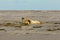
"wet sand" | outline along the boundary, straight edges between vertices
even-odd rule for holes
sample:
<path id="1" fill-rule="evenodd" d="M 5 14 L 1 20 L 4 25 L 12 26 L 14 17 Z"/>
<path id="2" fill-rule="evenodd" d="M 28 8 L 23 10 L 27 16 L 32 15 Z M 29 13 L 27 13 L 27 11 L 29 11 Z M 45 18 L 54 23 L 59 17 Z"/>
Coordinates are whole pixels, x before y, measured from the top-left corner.
<path id="1" fill-rule="evenodd" d="M 60 11 L 40 11 L 42 10 L 38 11 L 40 10 L 36 11 L 33 10 L 29 11 L 0 11 L 0 40 L 60 40 Z M 21 19 L 22 17 L 26 17 L 26 18 L 34 20 L 38 20 L 44 22 L 44 24 L 30 25 L 22 25 L 21 23 Z"/>

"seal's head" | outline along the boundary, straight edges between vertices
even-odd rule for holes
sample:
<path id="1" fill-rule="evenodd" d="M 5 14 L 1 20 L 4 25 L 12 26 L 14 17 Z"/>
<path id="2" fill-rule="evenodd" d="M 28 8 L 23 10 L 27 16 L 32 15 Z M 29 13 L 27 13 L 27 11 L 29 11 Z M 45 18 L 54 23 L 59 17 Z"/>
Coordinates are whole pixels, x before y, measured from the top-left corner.
<path id="1" fill-rule="evenodd" d="M 30 20 L 29 20 L 26 18 L 22 18 L 22 22 L 26 25 L 29 25 L 31 23 Z"/>

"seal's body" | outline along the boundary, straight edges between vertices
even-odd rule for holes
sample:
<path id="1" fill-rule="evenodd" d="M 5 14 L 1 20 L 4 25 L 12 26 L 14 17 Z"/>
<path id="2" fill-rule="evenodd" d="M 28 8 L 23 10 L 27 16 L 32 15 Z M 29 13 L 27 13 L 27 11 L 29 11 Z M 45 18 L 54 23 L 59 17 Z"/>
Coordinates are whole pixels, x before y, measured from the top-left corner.
<path id="1" fill-rule="evenodd" d="M 27 25 L 32 24 L 41 24 L 42 22 L 35 20 L 30 20 L 26 18 L 22 18 L 22 22 Z"/>
<path id="2" fill-rule="evenodd" d="M 31 19 L 31 24 L 40 24 L 40 21 L 32 20 Z"/>

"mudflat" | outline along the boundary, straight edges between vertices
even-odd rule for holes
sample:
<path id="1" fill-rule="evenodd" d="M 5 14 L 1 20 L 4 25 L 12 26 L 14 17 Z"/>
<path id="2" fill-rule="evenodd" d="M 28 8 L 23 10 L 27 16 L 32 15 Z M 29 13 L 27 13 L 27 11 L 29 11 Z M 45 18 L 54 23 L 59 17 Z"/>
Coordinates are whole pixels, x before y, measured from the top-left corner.
<path id="1" fill-rule="evenodd" d="M 60 11 L 51 10 L 47 11 L 49 10 L 18 10 L 20 11 L 14 10 L 15 11 L 11 10 L 10 11 L 8 10 L 4 11 L 0 11 L 0 40 L 60 40 Z M 23 17 L 34 20 L 36 20 L 44 22 L 43 24 L 36 24 L 32 25 L 34 24 L 27 25 L 23 25 L 22 22 L 21 18 Z"/>

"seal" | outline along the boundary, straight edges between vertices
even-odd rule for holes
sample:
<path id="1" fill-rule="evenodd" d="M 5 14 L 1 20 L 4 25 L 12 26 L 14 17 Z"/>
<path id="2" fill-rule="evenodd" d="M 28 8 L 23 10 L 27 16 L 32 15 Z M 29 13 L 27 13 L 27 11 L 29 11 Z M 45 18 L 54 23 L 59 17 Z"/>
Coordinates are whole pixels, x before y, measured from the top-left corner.
<path id="1" fill-rule="evenodd" d="M 22 23 L 27 24 L 25 25 L 34 24 L 42 24 L 43 22 L 42 21 L 34 20 L 30 20 L 26 18 L 23 18 L 22 16 Z"/>

